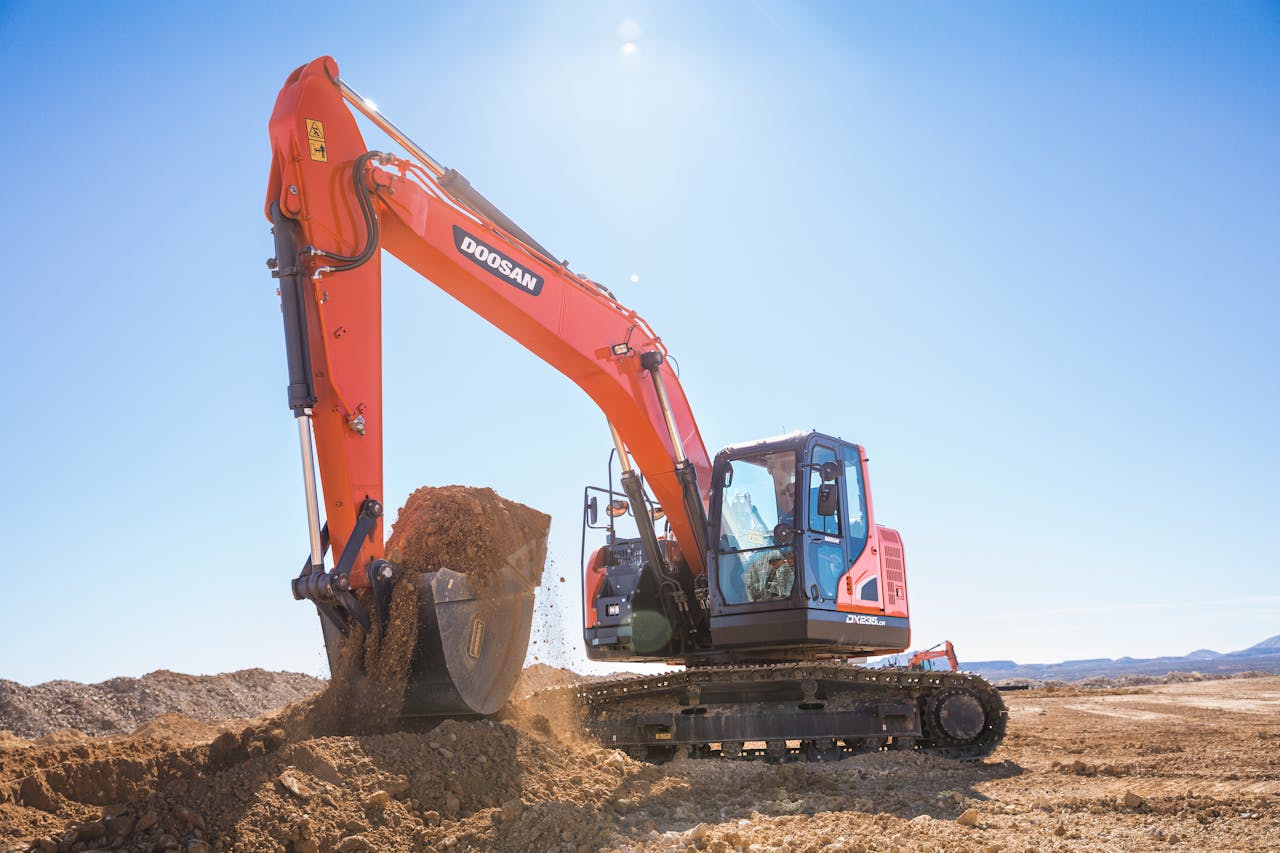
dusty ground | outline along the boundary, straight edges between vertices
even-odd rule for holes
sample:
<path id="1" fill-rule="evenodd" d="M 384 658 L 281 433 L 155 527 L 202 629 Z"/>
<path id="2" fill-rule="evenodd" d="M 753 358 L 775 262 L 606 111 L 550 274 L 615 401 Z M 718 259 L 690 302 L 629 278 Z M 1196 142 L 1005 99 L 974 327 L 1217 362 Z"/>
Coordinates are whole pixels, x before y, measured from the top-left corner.
<path id="1" fill-rule="evenodd" d="M 1280 850 L 1280 678 L 1270 676 L 1101 690 L 1070 688 L 1005 694 L 1011 709 L 1010 737 L 989 761 L 969 764 L 896 753 L 863 756 L 824 766 L 684 761 L 656 768 L 577 740 L 539 705 L 515 709 L 502 721 L 450 721 L 431 730 L 353 737 L 312 737 L 297 726 L 298 710 L 201 742 L 209 733 L 176 717 L 132 737 L 34 741 L 0 736 L 0 849 L 63 849 L 337 851 L 378 850 L 581 850 L 707 851 L 1072 850 Z M 529 674 L 524 686 L 554 685 L 568 676 L 543 668 Z"/>

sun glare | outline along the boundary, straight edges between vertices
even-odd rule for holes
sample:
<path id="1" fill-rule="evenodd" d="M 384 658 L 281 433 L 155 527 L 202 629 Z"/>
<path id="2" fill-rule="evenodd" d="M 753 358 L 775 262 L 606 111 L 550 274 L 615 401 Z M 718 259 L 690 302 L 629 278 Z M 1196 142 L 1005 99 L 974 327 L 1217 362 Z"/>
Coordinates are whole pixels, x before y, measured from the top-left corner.
<path id="1" fill-rule="evenodd" d="M 619 57 L 623 59 L 635 58 L 639 52 L 638 42 L 643 32 L 637 21 L 628 18 L 621 21 L 617 29 L 617 36 L 622 42 L 618 50 Z"/>

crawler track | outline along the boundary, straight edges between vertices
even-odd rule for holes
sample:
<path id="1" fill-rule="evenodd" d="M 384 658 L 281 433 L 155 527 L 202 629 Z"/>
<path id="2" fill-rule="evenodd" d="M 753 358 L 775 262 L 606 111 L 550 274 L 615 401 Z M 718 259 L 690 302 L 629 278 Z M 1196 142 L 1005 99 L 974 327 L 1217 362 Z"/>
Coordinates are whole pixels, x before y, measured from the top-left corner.
<path id="1" fill-rule="evenodd" d="M 1004 737 L 1008 715 L 1001 695 L 982 678 L 967 673 L 872 669 L 836 663 L 811 662 L 786 664 L 701 667 L 666 674 L 583 685 L 573 690 L 589 732 L 606 745 L 627 750 L 633 756 L 656 762 L 671 760 L 680 750 L 695 758 L 735 758 L 775 761 L 834 761 L 855 754 L 885 750 L 911 750 L 971 761 L 991 754 Z"/>

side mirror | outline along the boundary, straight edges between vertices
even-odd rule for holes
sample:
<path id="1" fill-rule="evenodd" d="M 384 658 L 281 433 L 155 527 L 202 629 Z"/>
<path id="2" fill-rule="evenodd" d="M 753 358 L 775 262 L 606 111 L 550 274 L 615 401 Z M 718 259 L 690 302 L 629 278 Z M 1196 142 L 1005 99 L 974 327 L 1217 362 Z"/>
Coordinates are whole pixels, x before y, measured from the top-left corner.
<path id="1" fill-rule="evenodd" d="M 819 488 L 816 511 L 820 517 L 833 517 L 837 512 L 839 500 L 839 491 L 836 483 L 822 483 Z"/>
<path id="2" fill-rule="evenodd" d="M 820 471 L 821 479 L 825 482 L 834 482 L 838 477 L 840 470 L 839 465 L 833 461 L 828 461 L 821 464 Z"/>
<path id="3" fill-rule="evenodd" d="M 784 523 L 780 523 L 774 527 L 772 534 L 774 543 L 779 546 L 786 546 L 791 544 L 794 539 L 796 531 Z"/>
<path id="4" fill-rule="evenodd" d="M 593 496 L 587 501 L 586 510 L 590 526 L 598 523 L 598 501 L 597 497 Z"/>
<path id="5" fill-rule="evenodd" d="M 610 501 L 607 509 L 608 515 L 612 518 L 619 518 L 627 514 L 629 510 L 629 504 L 626 500 L 620 499 L 615 499 Z"/>

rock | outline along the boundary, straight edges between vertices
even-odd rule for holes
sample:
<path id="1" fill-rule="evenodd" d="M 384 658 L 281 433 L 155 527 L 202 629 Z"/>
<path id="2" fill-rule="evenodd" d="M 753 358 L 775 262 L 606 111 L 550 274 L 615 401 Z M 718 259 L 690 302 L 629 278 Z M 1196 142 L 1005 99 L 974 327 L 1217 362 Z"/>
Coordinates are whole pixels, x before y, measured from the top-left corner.
<path id="1" fill-rule="evenodd" d="M 300 799 L 307 800 L 313 795 L 313 791 L 302 780 L 296 773 L 290 770 L 284 770 L 278 777 L 277 781 L 289 792 Z"/>
<path id="2" fill-rule="evenodd" d="M 1123 806 L 1129 808 L 1136 808 L 1145 804 L 1145 799 L 1131 791 L 1126 791 L 1121 801 Z"/>
<path id="3" fill-rule="evenodd" d="M 369 851 L 374 848 L 365 837 L 361 835 L 353 835 L 344 839 L 334 848 L 336 853 L 364 853 L 364 851 Z"/>
<path id="4" fill-rule="evenodd" d="M 118 817 L 126 813 L 129 809 L 128 805 L 119 803 L 103 806 L 102 811 L 102 818 L 104 821 Z"/>
<path id="5" fill-rule="evenodd" d="M 376 790 L 364 798 L 363 804 L 367 808 L 383 808 L 387 806 L 391 800 L 391 796 L 389 792 L 385 790 Z"/>
<path id="6" fill-rule="evenodd" d="M 312 839 L 302 839 L 293 843 L 292 848 L 292 853 L 319 853 L 319 848 L 317 842 Z"/>
<path id="7" fill-rule="evenodd" d="M 203 817 L 195 812 L 181 805 L 176 805 L 173 809 L 173 813 L 175 817 L 194 828 L 203 831 L 206 825 Z"/>
<path id="8" fill-rule="evenodd" d="M 186 849 L 186 853 L 212 853 L 213 847 L 203 840 L 196 839 L 188 842 Z"/>
<path id="9" fill-rule="evenodd" d="M 976 827 L 979 819 L 979 813 L 975 808 L 969 808 L 956 819 L 956 823 L 961 826 L 972 827 Z"/>
<path id="10" fill-rule="evenodd" d="M 17 793 L 19 802 L 33 808 L 52 813 L 58 811 L 58 804 L 54 793 L 42 776 L 34 775 L 28 777 L 21 782 Z"/>
<path id="11" fill-rule="evenodd" d="M 1067 829 L 1064 824 L 1060 823 L 1053 829 L 1053 834 L 1058 837 L 1064 837 L 1067 833 Z"/>
<path id="12" fill-rule="evenodd" d="M 729 853 L 730 849 L 730 845 L 722 839 L 715 839 L 710 842 L 707 847 L 708 853 Z"/>
<path id="13" fill-rule="evenodd" d="M 690 841 L 696 844 L 705 840 L 708 832 L 708 828 L 705 823 L 700 823 L 689 831 L 689 835 Z"/>
<path id="14" fill-rule="evenodd" d="M 423 812 L 422 819 L 425 824 L 429 826 L 436 826 L 440 824 L 442 820 L 440 813 L 433 810 Z"/>
<path id="15" fill-rule="evenodd" d="M 991 844 L 981 848 L 981 853 L 999 853 L 1004 848 L 999 844 Z"/>
<path id="16" fill-rule="evenodd" d="M 176 850 L 180 849 L 180 845 L 176 837 L 170 834 L 162 834 L 154 843 L 154 850 Z"/>
<path id="17" fill-rule="evenodd" d="M 446 794 L 445 810 L 445 814 L 451 818 L 455 818 L 459 815 L 461 807 L 459 798 L 451 792 Z"/>
<path id="18" fill-rule="evenodd" d="M 517 797 L 504 802 L 499 813 L 503 821 L 513 823 L 518 820 L 523 813 L 524 809 L 524 803 Z"/>
<path id="19" fill-rule="evenodd" d="M 117 838 L 128 836 L 134 829 L 137 822 L 136 817 L 125 814 L 119 816 L 115 816 L 108 819 L 105 822 L 107 833 L 111 836 Z"/>
<path id="20" fill-rule="evenodd" d="M 158 822 L 158 816 L 153 812 L 148 812 L 139 818 L 134 828 L 134 832 L 141 833 L 146 832 L 155 826 Z"/>
<path id="21" fill-rule="evenodd" d="M 42 853 L 56 853 L 59 845 L 54 841 L 47 838 L 40 838 L 33 843 L 33 847 L 37 849 Z"/>
<path id="22" fill-rule="evenodd" d="M 77 841 L 82 842 L 93 841 L 106 835 L 106 824 L 100 821 L 77 824 L 74 828 Z"/>

